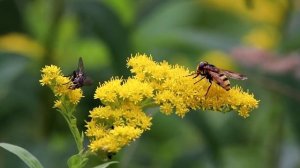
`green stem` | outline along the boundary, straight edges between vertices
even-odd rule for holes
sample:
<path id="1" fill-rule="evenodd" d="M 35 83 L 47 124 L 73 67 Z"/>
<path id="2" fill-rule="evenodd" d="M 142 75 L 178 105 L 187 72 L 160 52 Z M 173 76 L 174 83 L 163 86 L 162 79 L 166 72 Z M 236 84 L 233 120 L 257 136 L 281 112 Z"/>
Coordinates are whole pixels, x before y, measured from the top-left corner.
<path id="1" fill-rule="evenodd" d="M 74 116 L 70 116 L 70 120 L 68 122 L 69 127 L 72 133 L 77 146 L 78 152 L 81 152 L 83 150 L 82 137 L 77 127 L 77 125 L 76 118 Z"/>
<path id="2" fill-rule="evenodd" d="M 73 115 L 74 109 L 70 110 L 65 106 L 64 105 L 64 110 L 60 112 L 64 118 L 67 122 L 69 128 L 72 134 L 74 139 L 79 153 L 83 151 L 83 138 L 79 131 L 77 127 L 77 123 L 76 119 Z"/>

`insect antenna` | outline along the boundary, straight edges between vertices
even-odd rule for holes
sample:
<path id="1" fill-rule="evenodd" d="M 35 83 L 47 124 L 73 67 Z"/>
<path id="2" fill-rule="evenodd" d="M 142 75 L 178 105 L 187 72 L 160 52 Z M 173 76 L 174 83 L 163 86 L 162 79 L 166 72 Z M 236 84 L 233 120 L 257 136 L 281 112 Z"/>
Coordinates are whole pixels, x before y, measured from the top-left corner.
<path id="1" fill-rule="evenodd" d="M 192 73 L 190 74 L 183 77 L 188 77 L 196 74 L 198 73 Z"/>
<path id="2" fill-rule="evenodd" d="M 82 57 L 80 57 L 78 63 L 78 71 L 83 72 L 84 71 L 84 67 Z"/>

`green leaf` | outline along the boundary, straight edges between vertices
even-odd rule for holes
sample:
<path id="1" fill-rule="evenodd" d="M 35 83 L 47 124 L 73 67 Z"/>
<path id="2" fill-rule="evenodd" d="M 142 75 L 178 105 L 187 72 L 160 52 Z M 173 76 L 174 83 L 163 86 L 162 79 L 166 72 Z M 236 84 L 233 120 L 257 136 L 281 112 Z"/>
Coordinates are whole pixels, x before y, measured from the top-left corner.
<path id="1" fill-rule="evenodd" d="M 114 161 L 110 161 L 112 162 L 108 162 L 94 167 L 92 168 L 106 168 L 110 165 L 113 164 L 118 163 L 120 162 Z"/>
<path id="2" fill-rule="evenodd" d="M 69 158 L 67 164 L 68 162 L 68 167 L 71 168 L 83 168 L 86 164 L 88 160 L 89 159 L 85 157 L 80 154 L 76 154 Z"/>
<path id="3" fill-rule="evenodd" d="M 14 154 L 18 156 L 28 167 L 33 168 L 43 168 L 43 167 L 39 161 L 38 161 L 36 157 L 33 156 L 33 155 L 23 148 L 13 145 L 6 143 L 0 143 L 0 147 L 1 147 Z"/>

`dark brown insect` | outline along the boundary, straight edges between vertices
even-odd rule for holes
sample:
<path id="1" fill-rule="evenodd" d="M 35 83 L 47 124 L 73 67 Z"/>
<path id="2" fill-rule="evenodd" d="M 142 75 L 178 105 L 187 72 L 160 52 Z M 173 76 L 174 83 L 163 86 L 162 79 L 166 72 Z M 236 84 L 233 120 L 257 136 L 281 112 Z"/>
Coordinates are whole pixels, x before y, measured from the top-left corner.
<path id="1" fill-rule="evenodd" d="M 200 62 L 197 68 L 196 72 L 189 75 L 187 76 L 197 75 L 192 78 L 195 78 L 201 75 L 202 77 L 201 79 L 196 82 L 195 83 L 195 84 L 199 82 L 204 78 L 205 78 L 210 82 L 210 86 L 209 86 L 205 95 L 205 97 L 208 93 L 213 81 L 227 91 L 231 90 L 230 89 L 230 82 L 228 78 L 230 78 L 240 80 L 246 80 L 247 78 L 246 76 L 238 73 L 226 70 L 220 69 L 213 65 L 208 63 L 209 62 L 203 61 L 205 62 Z"/>
<path id="2" fill-rule="evenodd" d="M 92 80 L 87 76 L 86 75 L 84 71 L 84 67 L 83 62 L 81 57 L 80 56 L 78 63 L 78 67 L 76 71 L 75 69 L 70 77 L 70 79 L 72 83 L 70 87 L 70 89 L 82 88 L 80 87 L 90 85 L 92 84 Z"/>

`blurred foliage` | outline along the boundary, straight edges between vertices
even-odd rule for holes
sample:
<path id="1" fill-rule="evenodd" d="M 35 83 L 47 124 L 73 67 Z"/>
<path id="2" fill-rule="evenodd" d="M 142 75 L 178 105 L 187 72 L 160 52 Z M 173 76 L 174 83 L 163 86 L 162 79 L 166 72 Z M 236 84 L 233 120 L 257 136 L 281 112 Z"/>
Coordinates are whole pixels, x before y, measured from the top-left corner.
<path id="1" fill-rule="evenodd" d="M 53 98 L 49 90 L 39 85 L 40 69 L 46 64 L 55 64 L 63 68 L 65 74 L 70 73 L 76 68 L 78 57 L 83 57 L 87 73 L 95 82 L 94 86 L 84 88 L 84 98 L 77 113 L 80 129 L 85 130 L 85 121 L 89 120 L 88 112 L 99 103 L 92 97 L 98 83 L 108 80 L 113 76 L 127 76 L 126 59 L 135 52 L 150 54 L 157 60 L 168 60 L 168 62 L 182 64 L 192 69 L 196 68 L 199 61 L 205 59 L 223 68 L 234 70 L 246 74 L 250 80 L 237 83 L 252 91 L 261 100 L 259 109 L 253 112 L 249 119 L 243 119 L 231 113 L 224 114 L 212 112 L 192 111 L 183 119 L 173 116 L 166 116 L 155 112 L 159 109 L 152 109 L 148 112 L 155 114 L 152 128 L 138 140 L 112 158 L 121 162 L 110 167 L 192 167 L 226 167 L 231 168 L 248 167 L 293 168 L 300 167 L 300 131 L 300 111 L 298 105 L 300 100 L 291 96 L 290 92 L 300 96 L 299 78 L 288 73 L 266 72 L 255 66 L 244 66 L 230 54 L 233 49 L 241 47 L 255 47 L 283 60 L 288 53 L 295 53 L 299 58 L 300 40 L 300 2 L 295 0 L 165 0 L 53 0 L 0 0 L 0 71 L 1 75 L 0 86 L 0 141 L 21 146 L 35 155 L 45 167 L 66 167 L 66 160 L 76 149 L 66 124 L 59 114 L 52 108 Z M 15 156 L 0 149 L 0 167 L 26 167 Z M 93 166 L 100 160 L 96 156 L 89 164 Z"/>

